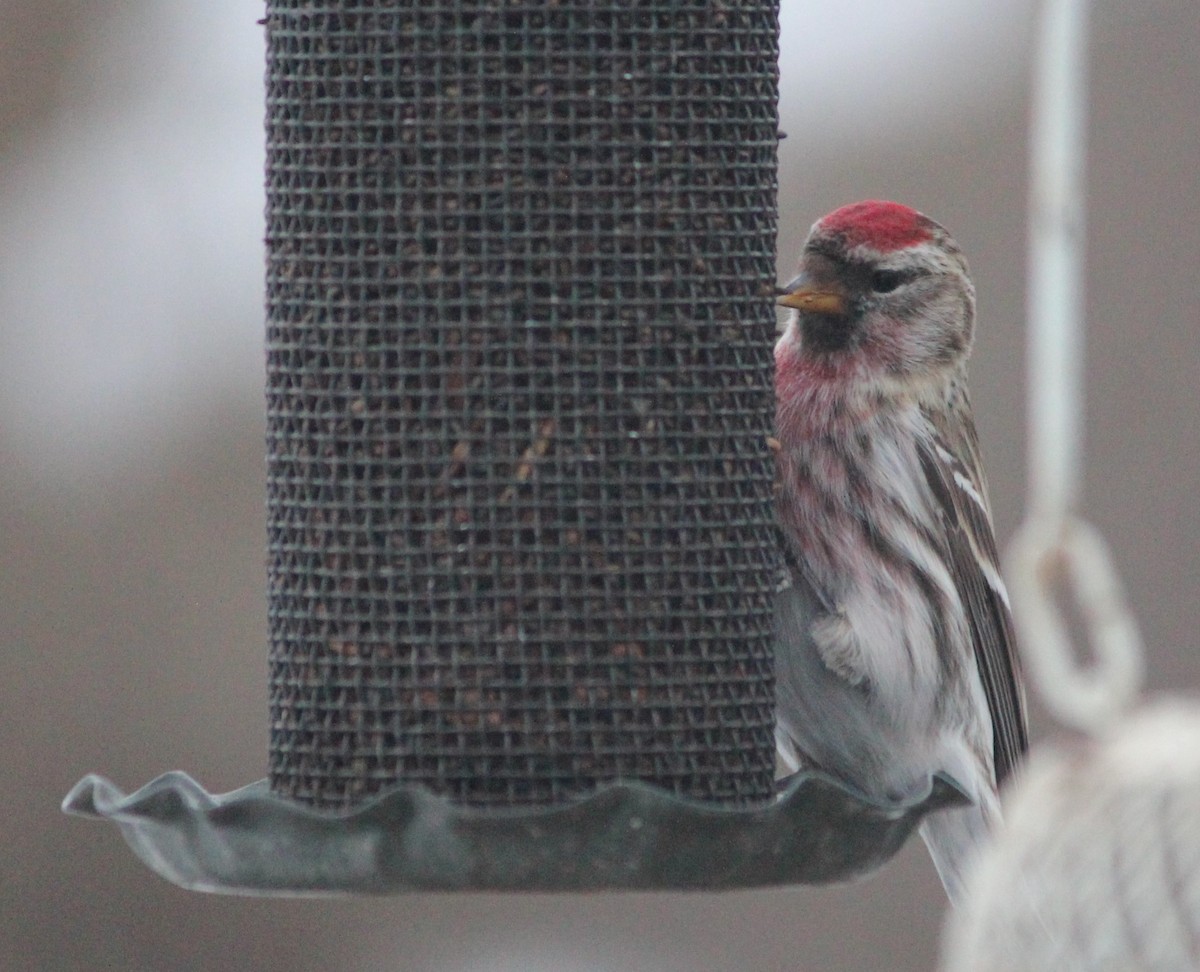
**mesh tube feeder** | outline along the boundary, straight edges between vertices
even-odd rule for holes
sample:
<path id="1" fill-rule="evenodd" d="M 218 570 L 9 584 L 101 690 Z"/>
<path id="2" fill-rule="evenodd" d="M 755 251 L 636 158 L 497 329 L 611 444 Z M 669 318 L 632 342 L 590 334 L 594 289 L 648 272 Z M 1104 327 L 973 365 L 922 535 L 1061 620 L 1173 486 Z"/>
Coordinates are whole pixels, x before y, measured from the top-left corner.
<path id="1" fill-rule="evenodd" d="M 874 805 L 817 773 L 774 783 L 771 599 L 781 574 L 772 516 L 771 393 L 777 119 L 777 1 L 500 3 L 495 0 L 269 0 L 267 7 L 267 437 L 271 726 L 268 780 L 213 797 L 182 773 L 166 774 L 128 797 L 101 777 L 87 776 L 66 799 L 68 811 L 113 819 L 149 866 L 184 887 L 258 894 L 459 889 L 725 888 L 844 879 L 879 866 L 905 841 L 923 813 L 959 799 L 949 782 L 935 778 L 925 799 L 902 805 Z"/>

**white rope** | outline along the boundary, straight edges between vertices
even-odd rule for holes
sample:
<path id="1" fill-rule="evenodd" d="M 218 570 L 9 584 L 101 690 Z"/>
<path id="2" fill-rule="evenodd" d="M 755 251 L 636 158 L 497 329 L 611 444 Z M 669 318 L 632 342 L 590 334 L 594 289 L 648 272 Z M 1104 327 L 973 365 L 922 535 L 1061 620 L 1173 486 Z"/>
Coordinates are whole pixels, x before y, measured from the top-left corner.
<path id="1" fill-rule="evenodd" d="M 1027 522 L 1009 548 L 1010 593 L 1016 606 L 1015 619 L 1028 667 L 1049 709 L 1061 722 L 1095 733 L 1109 726 L 1135 700 L 1142 677 L 1140 636 L 1106 545 L 1098 531 L 1080 519 L 1069 519 L 1053 530 L 1044 528 L 1036 521 Z M 1083 618 L 1093 655 L 1091 664 L 1082 668 L 1075 659 L 1068 627 L 1053 598 L 1060 584 L 1074 599 Z"/>
<path id="2" fill-rule="evenodd" d="M 1083 287 L 1084 217 L 1083 184 L 1086 101 L 1086 0 L 1046 0 L 1035 67 L 1032 136 L 1031 228 L 1028 303 L 1029 431 L 1029 514 L 1009 550 L 1009 572 L 1015 619 L 1029 670 L 1048 706 L 1063 722 L 1094 732 L 1115 718 L 1135 697 L 1142 677 L 1140 639 L 1108 550 L 1098 533 L 1076 516 L 1082 460 Z M 1082 615 L 1090 653 L 1086 667 L 1076 662 L 1066 624 L 1055 601 L 1061 581 Z"/>
<path id="3" fill-rule="evenodd" d="M 1030 455 L 1030 512 L 1038 517 L 1065 518 L 1074 510 L 1079 494 L 1083 408 L 1081 375 L 1083 367 L 1082 288 L 1084 243 L 1085 65 L 1086 0 L 1048 0 L 1044 7 L 1035 69 L 1031 149 L 1030 236 L 1027 303 Z"/>

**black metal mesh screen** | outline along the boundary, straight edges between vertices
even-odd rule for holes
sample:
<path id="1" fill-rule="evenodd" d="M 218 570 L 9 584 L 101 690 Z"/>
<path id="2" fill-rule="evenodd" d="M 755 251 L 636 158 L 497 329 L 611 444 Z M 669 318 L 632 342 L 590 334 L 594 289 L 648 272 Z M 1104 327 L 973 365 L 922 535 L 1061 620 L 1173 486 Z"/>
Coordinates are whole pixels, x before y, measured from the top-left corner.
<path id="1" fill-rule="evenodd" d="M 741 804 L 771 796 L 773 786 L 770 597 L 777 556 L 771 531 L 770 380 L 774 317 L 766 289 L 775 279 L 776 0 L 356 0 L 268 0 L 268 467 L 271 657 L 271 787 L 316 805 L 345 805 L 399 780 L 419 781 L 469 803 L 516 804 L 564 800 L 610 778 L 642 778 L 687 795 Z"/>

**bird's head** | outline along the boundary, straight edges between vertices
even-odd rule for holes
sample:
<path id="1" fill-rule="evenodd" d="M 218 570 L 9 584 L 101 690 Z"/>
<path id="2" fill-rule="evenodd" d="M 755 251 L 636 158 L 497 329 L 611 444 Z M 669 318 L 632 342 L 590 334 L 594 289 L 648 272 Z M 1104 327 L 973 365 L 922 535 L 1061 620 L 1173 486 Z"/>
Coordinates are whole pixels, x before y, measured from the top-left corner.
<path id="1" fill-rule="evenodd" d="M 852 385 L 869 385 L 881 392 L 902 388 L 915 393 L 940 383 L 960 369 L 972 344 L 975 298 L 966 263 L 953 239 L 941 225 L 912 209 L 897 203 L 871 200 L 845 206 L 820 219 L 811 229 L 799 263 L 799 275 L 780 290 L 778 303 L 795 311 L 776 349 L 778 375 L 817 376 Z"/>

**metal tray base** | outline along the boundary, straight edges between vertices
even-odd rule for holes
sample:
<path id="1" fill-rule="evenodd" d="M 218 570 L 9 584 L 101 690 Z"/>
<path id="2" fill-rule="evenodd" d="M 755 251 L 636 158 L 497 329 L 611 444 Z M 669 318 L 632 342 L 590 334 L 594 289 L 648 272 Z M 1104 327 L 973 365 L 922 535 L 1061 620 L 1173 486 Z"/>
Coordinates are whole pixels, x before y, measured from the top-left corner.
<path id="1" fill-rule="evenodd" d="M 66 813 L 115 821 L 134 852 L 156 873 L 185 889 L 220 893 L 291 896 L 449 891 L 731 890 L 790 884 L 817 884 L 848 880 L 880 867 L 902 846 L 925 813 L 967 801 L 951 779 L 935 775 L 926 796 L 889 806 L 868 801 L 821 773 L 802 773 L 784 781 L 778 798 L 769 805 L 747 809 L 729 808 L 681 798 L 643 782 L 615 782 L 572 804 L 538 808 L 482 809 L 455 804 L 418 786 L 401 785 L 347 812 L 320 811 L 274 795 L 263 780 L 226 794 L 210 795 L 184 772 L 167 772 L 128 796 L 102 776 L 89 774 L 72 789 L 62 804 Z"/>

